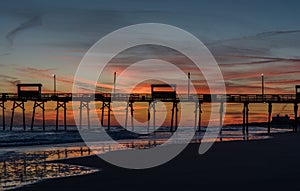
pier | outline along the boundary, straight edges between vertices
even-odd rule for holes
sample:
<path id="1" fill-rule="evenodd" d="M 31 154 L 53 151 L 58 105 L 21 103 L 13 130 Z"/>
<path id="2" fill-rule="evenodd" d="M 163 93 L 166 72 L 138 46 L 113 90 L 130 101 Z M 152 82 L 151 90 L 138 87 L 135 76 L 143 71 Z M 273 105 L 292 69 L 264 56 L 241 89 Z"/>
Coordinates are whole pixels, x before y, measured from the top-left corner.
<path id="1" fill-rule="evenodd" d="M 102 126 L 106 126 L 109 132 L 111 125 L 111 105 L 112 101 L 126 102 L 127 104 L 125 111 L 125 128 L 127 128 L 129 120 L 129 112 L 131 120 L 130 119 L 132 130 L 134 127 L 133 121 L 134 111 L 134 104 L 139 102 L 142 103 L 148 103 L 148 129 L 150 125 L 151 110 L 153 111 L 152 114 L 153 125 L 155 126 L 155 107 L 156 101 L 164 102 L 168 102 L 172 104 L 170 127 L 170 131 L 176 131 L 178 123 L 178 103 L 194 103 L 195 105 L 194 127 L 196 131 L 201 131 L 201 116 L 203 112 L 201 108 L 202 104 L 209 103 L 216 103 L 220 105 L 220 126 L 222 126 L 222 120 L 224 109 L 224 103 L 236 103 L 243 104 L 243 108 L 241 114 L 243 121 L 242 125 L 244 134 L 248 134 L 249 124 L 249 105 L 265 103 L 268 110 L 267 128 L 267 132 L 271 133 L 271 126 L 272 108 L 273 104 L 292 104 L 294 107 L 294 121 L 293 130 L 297 133 L 298 119 L 298 105 L 300 101 L 300 86 L 296 86 L 296 94 L 228 94 L 224 95 L 220 94 L 176 94 L 176 85 L 165 85 L 159 84 L 151 86 L 151 93 L 147 94 L 138 94 L 98 93 L 94 94 L 82 93 L 41 93 L 41 84 L 20 84 L 18 87 L 18 93 L 4 93 L 0 94 L 0 105 L 2 113 L 2 118 L 3 130 L 6 130 L 5 111 L 7 109 L 6 104 L 8 102 L 13 102 L 11 117 L 10 130 L 13 130 L 14 114 L 16 109 L 20 109 L 22 111 L 23 123 L 23 129 L 26 130 L 25 113 L 25 106 L 26 102 L 33 102 L 33 110 L 31 124 L 31 130 L 34 130 L 35 113 L 37 109 L 41 109 L 43 121 L 42 126 L 45 131 L 45 104 L 48 102 L 56 102 L 56 130 L 58 130 L 59 124 L 59 111 L 63 110 L 64 125 L 64 130 L 67 130 L 67 104 L 71 102 L 78 102 L 80 106 L 79 108 L 80 114 L 80 129 L 82 125 L 82 118 L 84 111 L 86 114 L 89 128 L 90 126 L 90 121 L 89 117 L 90 108 L 89 104 L 92 102 L 97 102 L 101 103 L 100 112 Z M 22 87 L 36 87 L 39 89 L 32 91 L 22 91 Z M 154 88 L 171 88 L 171 91 L 158 91 Z M 107 109 L 107 121 L 104 120 L 104 114 Z"/>

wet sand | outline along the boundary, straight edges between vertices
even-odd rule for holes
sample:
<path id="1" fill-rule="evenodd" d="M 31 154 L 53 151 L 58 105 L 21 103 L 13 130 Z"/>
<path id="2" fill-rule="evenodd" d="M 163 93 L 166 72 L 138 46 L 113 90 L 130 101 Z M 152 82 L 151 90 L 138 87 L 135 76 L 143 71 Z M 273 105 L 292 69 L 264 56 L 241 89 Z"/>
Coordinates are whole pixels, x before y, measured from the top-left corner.
<path id="1" fill-rule="evenodd" d="M 126 189 L 144 190 L 145 188 L 156 190 L 165 187 L 177 190 L 195 189 L 200 190 L 206 189 L 213 190 L 217 189 L 224 190 L 260 190 L 264 189 L 271 190 L 300 190 L 300 133 L 296 134 L 292 133 L 277 134 L 273 139 L 264 140 L 242 141 L 215 143 L 213 147 L 204 155 L 198 155 L 199 144 L 191 144 L 178 156 L 169 162 L 158 167 L 144 170 L 130 170 L 117 167 L 110 164 L 95 156 L 90 157 L 64 160 L 59 162 L 101 168 L 102 171 L 89 175 L 74 177 L 49 180 L 21 188 L 16 190 L 45 191 L 71 190 L 74 191 L 89 191 L 105 189 L 114 190 Z"/>

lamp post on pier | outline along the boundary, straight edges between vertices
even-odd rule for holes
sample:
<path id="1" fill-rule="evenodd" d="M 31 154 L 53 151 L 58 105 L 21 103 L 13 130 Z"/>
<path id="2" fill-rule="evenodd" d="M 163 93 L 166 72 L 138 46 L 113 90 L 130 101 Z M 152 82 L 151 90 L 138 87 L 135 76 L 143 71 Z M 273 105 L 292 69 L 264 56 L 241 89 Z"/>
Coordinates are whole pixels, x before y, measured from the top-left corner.
<path id="1" fill-rule="evenodd" d="M 113 95 L 115 95 L 116 91 L 116 84 L 117 72 L 114 72 L 114 76 L 113 89 Z"/>
<path id="2" fill-rule="evenodd" d="M 191 78 L 191 74 L 192 73 L 188 72 L 188 99 L 190 99 L 190 86 Z"/>
<path id="3" fill-rule="evenodd" d="M 264 102 L 264 93 L 265 95 L 264 89 L 264 85 L 265 87 L 264 82 L 264 75 L 262 72 L 261 76 L 262 88 L 262 99 Z"/>
<path id="4" fill-rule="evenodd" d="M 53 86 L 54 84 L 53 89 L 54 95 L 56 95 L 56 74 L 51 75 L 53 76 L 54 83 Z"/>

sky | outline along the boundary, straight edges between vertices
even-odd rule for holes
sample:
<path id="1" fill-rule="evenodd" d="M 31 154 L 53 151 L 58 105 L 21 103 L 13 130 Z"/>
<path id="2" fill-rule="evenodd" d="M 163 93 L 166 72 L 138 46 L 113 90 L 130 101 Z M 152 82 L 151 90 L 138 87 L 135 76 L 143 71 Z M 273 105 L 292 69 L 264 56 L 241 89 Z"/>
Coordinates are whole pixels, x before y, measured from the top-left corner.
<path id="1" fill-rule="evenodd" d="M 220 67 L 226 83 L 227 93 L 260 93 L 261 73 L 265 73 L 265 93 L 294 93 L 294 86 L 300 83 L 299 75 L 300 71 L 300 22 L 299 1 L 284 0 L 262 1 L 255 0 L 251 1 L 224 1 L 218 0 L 200 1 L 196 0 L 186 1 L 166 0 L 162 1 L 156 0 L 149 1 L 143 0 L 119 0 L 101 1 L 97 0 L 75 1 L 14 0 L 1 0 L 0 10 L 0 92 L 16 92 L 16 83 L 43 83 L 43 92 L 53 92 L 53 79 L 52 74 L 56 74 L 57 80 L 57 91 L 62 92 L 71 92 L 74 74 L 83 56 L 90 47 L 105 35 L 118 29 L 129 25 L 149 22 L 169 24 L 184 29 L 199 38 L 208 48 L 214 56 Z M 107 70 L 106 77 L 100 84 L 100 91 L 113 85 L 112 70 Z M 192 82 L 201 87 L 204 83 L 202 78 L 194 74 L 191 68 Z M 122 71 L 122 63 L 118 64 L 118 70 Z"/>

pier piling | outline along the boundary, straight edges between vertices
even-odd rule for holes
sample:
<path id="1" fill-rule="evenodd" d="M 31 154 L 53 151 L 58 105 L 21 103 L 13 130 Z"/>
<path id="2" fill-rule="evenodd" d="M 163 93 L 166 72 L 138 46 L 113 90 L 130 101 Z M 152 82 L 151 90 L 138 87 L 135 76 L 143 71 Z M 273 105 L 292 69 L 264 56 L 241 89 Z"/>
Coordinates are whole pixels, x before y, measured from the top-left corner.
<path id="1" fill-rule="evenodd" d="M 294 103 L 294 117 L 295 123 L 294 128 L 294 132 L 297 132 L 298 126 L 298 103 L 296 103 L 298 102 Z"/>
<path id="2" fill-rule="evenodd" d="M 104 128 L 104 115 L 105 109 L 106 107 L 108 111 L 107 124 L 107 130 L 110 131 L 110 130 L 111 114 L 110 116 L 111 112 L 111 101 L 110 99 L 108 100 L 104 100 L 102 101 L 101 114 L 101 123 Z"/>
<path id="3" fill-rule="evenodd" d="M 249 104 L 248 102 L 244 102 L 243 115 L 243 127 L 242 129 L 244 137 L 247 136 L 248 138 L 249 128 Z"/>
<path id="4" fill-rule="evenodd" d="M 2 108 L 2 124 L 3 130 L 6 130 L 5 117 L 5 110 L 6 110 L 5 106 L 5 102 L 3 99 L 0 103 L 0 107 Z"/>
<path id="5" fill-rule="evenodd" d="M 61 107 L 64 111 L 64 130 L 67 130 L 67 124 L 66 117 L 67 105 L 67 101 L 59 101 L 58 99 L 57 103 L 56 112 L 56 130 L 58 130 L 58 127 L 59 123 L 58 125 L 59 117 L 59 110 Z"/>
<path id="6" fill-rule="evenodd" d="M 79 124 L 80 122 L 79 126 L 81 130 L 82 126 L 82 116 L 83 108 L 86 108 L 87 120 L 88 130 L 90 127 L 90 119 L 89 115 L 90 117 L 90 112 L 89 101 L 86 101 L 82 100 L 80 101 L 80 105 L 79 109 L 80 111 L 80 115 Z"/>
<path id="7" fill-rule="evenodd" d="M 268 134 L 272 133 L 271 132 L 271 124 L 272 110 L 272 104 L 270 101 L 268 104 Z"/>
<path id="8" fill-rule="evenodd" d="M 32 116 L 31 126 L 31 130 L 33 130 L 34 122 L 35 118 L 35 114 L 36 108 L 41 108 L 42 110 L 42 116 L 43 120 L 42 125 L 44 131 L 45 129 L 45 112 L 44 101 L 34 101 L 33 111 Z"/>
<path id="9" fill-rule="evenodd" d="M 13 126 L 14 119 L 15 109 L 20 108 L 22 109 L 22 113 L 23 125 L 23 129 L 26 130 L 25 115 L 25 107 L 23 99 L 22 101 L 17 101 L 16 99 L 13 103 L 12 112 L 11 119 L 10 130 L 12 130 Z"/>
<path id="10" fill-rule="evenodd" d="M 178 127 L 178 103 L 177 101 L 173 101 L 171 113 L 171 119 L 170 132 L 176 131 Z M 175 119 L 175 127 L 174 125 L 174 117 Z M 173 129 L 174 126 L 175 128 Z"/>
<path id="11" fill-rule="evenodd" d="M 219 120 L 220 135 L 220 139 L 222 142 L 222 133 L 223 121 L 224 107 L 224 102 L 221 102 L 220 105 L 220 110 L 219 115 L 220 113 L 220 120 L 219 118 L 220 122 Z"/>
<path id="12" fill-rule="evenodd" d="M 198 102 L 195 102 L 194 119 L 194 128 L 195 132 L 200 132 L 201 130 L 201 116 L 202 112 L 201 105 L 202 103 L 200 101 L 196 101 Z M 197 122 L 197 115 L 198 117 L 198 125 Z"/>

